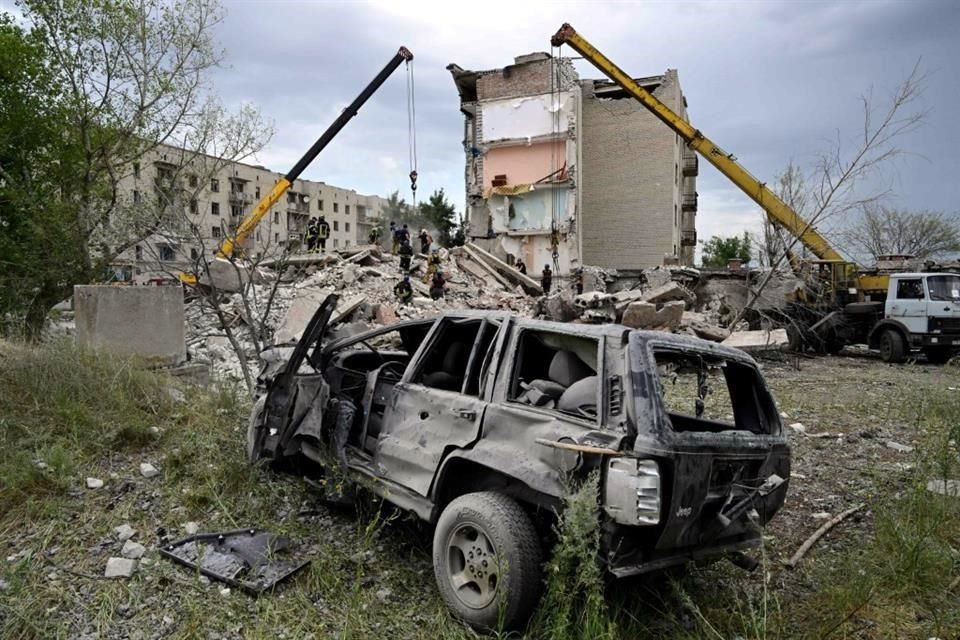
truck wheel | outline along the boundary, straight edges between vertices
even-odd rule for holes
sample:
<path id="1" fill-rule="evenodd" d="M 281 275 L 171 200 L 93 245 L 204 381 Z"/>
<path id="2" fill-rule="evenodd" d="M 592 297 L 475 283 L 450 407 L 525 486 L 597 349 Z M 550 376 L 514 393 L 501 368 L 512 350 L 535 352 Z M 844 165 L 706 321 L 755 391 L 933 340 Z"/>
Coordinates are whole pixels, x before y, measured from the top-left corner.
<path id="1" fill-rule="evenodd" d="M 901 363 L 905 361 L 906 357 L 906 346 L 903 336 L 897 331 L 893 329 L 887 329 L 882 334 L 880 338 L 880 352 L 881 358 L 884 362 L 893 363 Z"/>
<path id="2" fill-rule="evenodd" d="M 518 629 L 525 623 L 540 598 L 542 585 L 541 548 L 532 520 L 516 501 L 505 495 L 493 492 L 475 492 L 456 498 L 443 510 L 436 527 L 433 543 L 433 556 L 435 575 L 441 596 L 457 616 L 474 628 L 482 631 Z"/>
<path id="3" fill-rule="evenodd" d="M 251 465 L 256 463 L 260 454 L 258 438 L 258 426 L 262 421 L 262 414 L 265 406 L 266 398 L 266 394 L 255 402 L 250 415 L 246 437 L 246 446 L 247 460 Z"/>
<path id="4" fill-rule="evenodd" d="M 929 363 L 940 364 L 946 363 L 953 355 L 951 349 L 947 348 L 928 348 L 923 351 Z"/>

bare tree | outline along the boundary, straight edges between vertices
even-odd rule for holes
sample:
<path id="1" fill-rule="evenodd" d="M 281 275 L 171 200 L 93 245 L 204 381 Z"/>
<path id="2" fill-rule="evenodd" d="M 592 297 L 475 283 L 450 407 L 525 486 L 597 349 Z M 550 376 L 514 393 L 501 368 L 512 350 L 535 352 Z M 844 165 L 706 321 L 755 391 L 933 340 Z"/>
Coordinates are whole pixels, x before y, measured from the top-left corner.
<path id="1" fill-rule="evenodd" d="M 886 191 L 861 193 L 859 189 L 864 181 L 879 172 L 888 162 L 906 153 L 897 143 L 902 136 L 916 129 L 924 120 L 927 112 L 914 109 L 923 89 L 924 76 L 918 61 L 884 107 L 878 107 L 871 91 L 861 97 L 863 113 L 863 128 L 851 153 L 846 151 L 846 146 L 840 132 L 830 149 L 820 154 L 809 177 L 800 181 L 796 180 L 790 167 L 785 175 L 790 176 L 791 190 L 794 183 L 810 185 L 806 196 L 797 195 L 806 210 L 807 230 L 829 218 L 853 211 L 877 202 L 887 195 Z M 784 248 L 771 263 L 771 269 L 752 292 L 745 306 L 737 315 L 731 324 L 736 324 L 751 309 L 774 274 L 790 256 L 799 242 L 799 236 L 787 239 Z"/>
<path id="2" fill-rule="evenodd" d="M 887 207 L 877 204 L 862 206 L 860 217 L 841 234 L 846 244 L 859 252 L 875 259 L 884 255 L 906 255 L 921 259 L 935 258 L 947 253 L 960 251 L 960 213 L 948 214 L 942 211 L 928 210 L 912 211 Z"/>

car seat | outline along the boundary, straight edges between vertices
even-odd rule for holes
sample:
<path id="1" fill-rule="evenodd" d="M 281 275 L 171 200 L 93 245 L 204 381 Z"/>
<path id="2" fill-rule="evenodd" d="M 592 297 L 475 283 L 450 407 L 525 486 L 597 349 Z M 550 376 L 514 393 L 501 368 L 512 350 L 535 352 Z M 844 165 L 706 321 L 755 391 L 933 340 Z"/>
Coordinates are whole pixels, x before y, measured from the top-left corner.
<path id="1" fill-rule="evenodd" d="M 441 366 L 441 370 L 426 374 L 422 379 L 422 384 L 434 388 L 455 391 L 460 391 L 469 355 L 469 345 L 463 342 L 453 342 L 445 353 Z"/>

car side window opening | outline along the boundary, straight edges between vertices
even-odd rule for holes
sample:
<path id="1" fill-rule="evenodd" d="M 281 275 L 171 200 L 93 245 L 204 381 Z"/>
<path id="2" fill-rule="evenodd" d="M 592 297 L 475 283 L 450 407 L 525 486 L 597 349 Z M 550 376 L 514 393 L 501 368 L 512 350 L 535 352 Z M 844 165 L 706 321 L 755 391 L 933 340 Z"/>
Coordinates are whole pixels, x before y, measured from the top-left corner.
<path id="1" fill-rule="evenodd" d="M 461 392 L 467 377 L 467 368 L 483 323 L 482 319 L 444 321 L 432 343 L 422 358 L 421 363 L 410 382 L 437 389 Z"/>
<path id="2" fill-rule="evenodd" d="M 597 402 L 599 389 L 598 364 L 598 340 L 584 337 L 552 332 L 526 330 L 519 337 L 517 355 L 508 395 L 509 400 L 595 421 L 598 417 Z"/>
<path id="3" fill-rule="evenodd" d="M 902 279 L 898 281 L 896 295 L 897 299 L 924 299 L 924 292 L 921 279 Z"/>
<path id="4" fill-rule="evenodd" d="M 773 403 L 761 382 L 757 371 L 747 364 L 700 354 L 688 354 L 669 351 L 655 351 L 656 368 L 662 392 L 662 401 L 670 419 L 674 431 L 707 431 L 714 432 L 740 430 L 755 433 L 770 433 L 777 420 Z"/>

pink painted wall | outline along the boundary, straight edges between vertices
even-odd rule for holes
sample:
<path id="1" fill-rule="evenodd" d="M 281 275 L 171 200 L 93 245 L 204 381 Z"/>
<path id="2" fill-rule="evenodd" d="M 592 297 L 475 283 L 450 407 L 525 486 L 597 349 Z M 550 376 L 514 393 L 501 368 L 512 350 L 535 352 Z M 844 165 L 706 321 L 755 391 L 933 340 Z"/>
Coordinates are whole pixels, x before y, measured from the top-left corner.
<path id="1" fill-rule="evenodd" d="M 485 187 L 491 187 L 495 175 L 506 174 L 509 185 L 534 183 L 563 166 L 566 156 L 565 141 L 553 141 L 528 145 L 501 147 L 491 149 L 485 154 L 483 167 Z"/>

